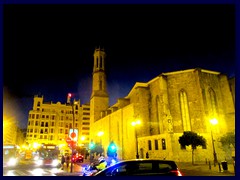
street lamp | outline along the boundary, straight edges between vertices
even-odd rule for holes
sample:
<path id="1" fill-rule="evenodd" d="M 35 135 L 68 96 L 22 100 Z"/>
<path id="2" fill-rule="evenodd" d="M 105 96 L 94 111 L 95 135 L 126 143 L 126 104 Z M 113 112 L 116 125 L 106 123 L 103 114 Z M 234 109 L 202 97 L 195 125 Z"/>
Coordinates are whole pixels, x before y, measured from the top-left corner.
<path id="1" fill-rule="evenodd" d="M 85 136 L 81 136 L 80 138 L 80 142 L 79 146 L 84 147 L 82 148 L 86 148 L 86 143 L 85 145 L 86 141 L 85 143 L 86 137 Z"/>
<path id="2" fill-rule="evenodd" d="M 98 135 L 100 139 L 100 143 L 102 146 L 102 141 L 101 136 L 103 136 L 104 132 L 102 131 L 101 131 L 97 133 L 97 137 Z"/>
<path id="3" fill-rule="evenodd" d="M 98 133 L 97 135 L 99 136 L 99 137 L 103 135 L 105 133 L 101 131 L 99 132 Z"/>
<path id="4" fill-rule="evenodd" d="M 103 151 L 104 151 L 102 145 L 102 140 L 101 136 L 103 136 L 104 132 L 103 131 L 99 131 L 97 134 L 98 137 L 99 135 L 100 141 L 100 145 Z M 101 155 L 103 155 L 102 152 Z"/>
<path id="5" fill-rule="evenodd" d="M 80 138 L 82 142 L 83 141 L 85 140 L 85 136 L 83 136 Z"/>
<path id="6" fill-rule="evenodd" d="M 136 126 L 139 125 L 140 125 L 141 121 L 139 120 L 132 122 L 132 126 L 134 126 L 135 133 L 136 143 L 136 158 L 139 159 L 138 146 L 138 142 L 137 133 Z"/>
<path id="7" fill-rule="evenodd" d="M 74 108 L 75 102 L 72 103 L 71 100 L 71 95 L 72 97 L 71 93 L 68 93 L 68 100 L 67 98 L 68 104 L 69 102 L 72 107 L 73 121 L 73 127 L 72 125 L 73 130 L 71 134 L 72 135 L 73 135 L 72 139 L 73 139 L 71 143 L 71 148 L 72 152 L 71 157 L 71 174 L 73 171 L 73 160 L 74 146 L 74 142 L 73 142 L 75 138 L 76 133 L 74 132 L 75 126 L 74 128 L 75 120 L 75 113 Z"/>
<path id="8" fill-rule="evenodd" d="M 217 157 L 217 156 L 215 148 L 213 136 L 212 127 L 211 128 L 211 135 L 213 150 L 214 164 L 215 167 L 218 162 Z M 217 119 L 213 118 L 215 119 L 211 119 L 210 122 L 212 125 L 216 125 L 218 123 Z"/>

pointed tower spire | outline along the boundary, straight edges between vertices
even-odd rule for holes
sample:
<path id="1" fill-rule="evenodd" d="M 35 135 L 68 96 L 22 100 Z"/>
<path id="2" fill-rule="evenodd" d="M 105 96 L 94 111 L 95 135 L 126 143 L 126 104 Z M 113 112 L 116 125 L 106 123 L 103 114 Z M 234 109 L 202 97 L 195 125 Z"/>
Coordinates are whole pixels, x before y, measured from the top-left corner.
<path id="1" fill-rule="evenodd" d="M 92 112 L 93 116 L 92 118 L 95 120 L 98 120 L 101 116 L 101 111 L 107 110 L 107 109 L 109 105 L 109 96 L 107 90 L 107 86 L 105 68 L 105 58 L 106 56 L 105 51 L 101 50 L 99 45 L 99 48 L 96 48 L 93 55 L 94 57 L 93 73 L 92 86 L 92 91 L 90 103 L 90 108 Z"/>

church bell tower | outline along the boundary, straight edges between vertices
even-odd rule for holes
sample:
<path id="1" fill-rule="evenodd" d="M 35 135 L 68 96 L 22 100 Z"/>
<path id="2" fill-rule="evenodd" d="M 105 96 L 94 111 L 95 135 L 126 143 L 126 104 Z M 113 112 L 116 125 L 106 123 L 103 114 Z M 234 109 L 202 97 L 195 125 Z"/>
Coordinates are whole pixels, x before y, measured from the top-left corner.
<path id="1" fill-rule="evenodd" d="M 94 57 L 93 73 L 92 84 L 92 92 L 90 102 L 90 114 L 91 124 L 101 118 L 101 112 L 107 110 L 107 109 L 109 106 L 109 97 L 107 91 L 107 87 L 105 69 L 105 60 L 106 54 L 104 50 L 99 47 L 100 48 L 96 48 L 93 55 Z"/>

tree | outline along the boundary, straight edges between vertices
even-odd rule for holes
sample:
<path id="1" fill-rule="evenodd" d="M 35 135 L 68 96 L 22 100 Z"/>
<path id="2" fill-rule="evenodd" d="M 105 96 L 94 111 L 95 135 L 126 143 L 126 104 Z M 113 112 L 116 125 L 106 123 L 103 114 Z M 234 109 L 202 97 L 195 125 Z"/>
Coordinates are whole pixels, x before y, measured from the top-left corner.
<path id="1" fill-rule="evenodd" d="M 222 145 L 223 150 L 225 151 L 227 156 L 231 155 L 233 159 L 235 156 L 235 133 L 233 132 L 229 132 L 225 134 L 221 137 L 220 136 L 220 141 Z M 232 148 L 233 146 L 233 150 Z"/>
<path id="2" fill-rule="evenodd" d="M 84 155 L 85 159 L 88 152 L 86 147 L 78 146 L 77 145 L 76 150 L 77 152 L 83 155 Z"/>
<path id="3" fill-rule="evenodd" d="M 220 138 L 220 142 L 221 142 L 223 146 L 228 146 L 228 148 L 231 144 L 235 149 L 235 133 L 233 132 L 229 132 L 227 133 Z"/>
<path id="4" fill-rule="evenodd" d="M 183 147 L 191 145 L 192 147 L 192 164 L 194 164 L 194 150 L 195 150 L 197 146 L 206 146 L 206 140 L 203 136 L 197 135 L 197 133 L 190 131 L 184 131 L 183 135 L 180 138 L 179 136 L 179 140 L 178 140 L 182 147 L 183 145 Z"/>
<path id="5" fill-rule="evenodd" d="M 103 154 L 104 150 L 101 144 L 99 143 L 94 144 L 94 143 L 91 142 L 90 150 L 90 154 L 92 154 L 96 153 L 96 155 L 101 154 Z"/>
<path id="6" fill-rule="evenodd" d="M 96 143 L 95 149 L 96 153 L 96 155 L 100 155 L 98 154 L 102 155 L 104 151 L 104 150 L 101 143 Z"/>

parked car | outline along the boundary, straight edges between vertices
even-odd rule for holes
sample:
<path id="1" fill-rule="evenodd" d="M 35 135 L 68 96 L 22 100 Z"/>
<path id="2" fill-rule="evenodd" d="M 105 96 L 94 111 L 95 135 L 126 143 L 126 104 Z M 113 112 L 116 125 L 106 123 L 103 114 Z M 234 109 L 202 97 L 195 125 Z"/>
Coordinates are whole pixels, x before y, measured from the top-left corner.
<path id="1" fill-rule="evenodd" d="M 74 154 L 72 157 L 72 161 L 75 163 L 82 163 L 84 160 L 84 156 L 78 153 Z"/>
<path id="2" fill-rule="evenodd" d="M 96 173 L 91 175 L 92 176 L 182 176 L 182 174 L 177 165 L 175 161 L 169 160 L 149 159 L 133 159 L 131 160 L 126 160 L 120 161 L 113 165 L 108 167 L 105 169 Z"/>

